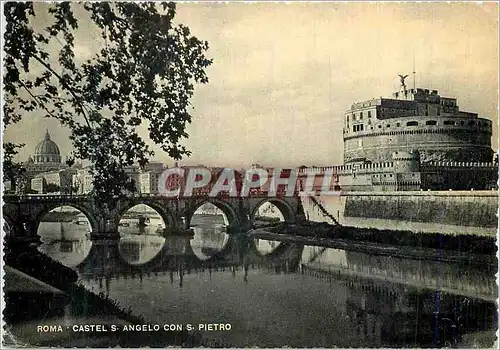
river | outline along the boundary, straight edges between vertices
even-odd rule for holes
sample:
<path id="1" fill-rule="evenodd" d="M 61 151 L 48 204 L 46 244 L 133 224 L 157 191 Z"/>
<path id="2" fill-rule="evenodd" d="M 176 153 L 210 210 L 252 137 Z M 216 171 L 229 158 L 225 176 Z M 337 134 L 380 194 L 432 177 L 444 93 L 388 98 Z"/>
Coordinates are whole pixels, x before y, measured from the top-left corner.
<path id="1" fill-rule="evenodd" d="M 294 243 L 257 240 L 227 235 L 222 217 L 211 215 L 196 215 L 192 222 L 195 237 L 162 237 L 158 235 L 156 226 L 152 225 L 142 230 L 131 228 L 123 229 L 120 242 L 96 249 L 88 238 L 88 226 L 71 223 L 41 223 L 39 232 L 43 242 L 39 249 L 48 255 L 77 270 L 82 284 L 91 291 L 104 293 L 152 324 L 190 324 L 219 323 L 230 324 L 231 331 L 203 332 L 203 336 L 236 347 L 429 347 L 468 346 L 493 347 L 497 325 L 495 300 L 497 293 L 495 278 L 496 269 L 491 267 L 477 268 L 464 264 L 411 260 Z M 92 259 L 93 255 L 105 256 L 106 260 Z"/>

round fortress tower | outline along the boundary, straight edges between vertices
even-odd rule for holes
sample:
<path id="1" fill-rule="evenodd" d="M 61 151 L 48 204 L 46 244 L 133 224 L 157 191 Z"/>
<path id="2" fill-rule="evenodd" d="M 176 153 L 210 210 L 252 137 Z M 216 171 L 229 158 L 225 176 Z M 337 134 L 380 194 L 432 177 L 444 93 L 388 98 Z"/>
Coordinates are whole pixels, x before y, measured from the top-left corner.
<path id="1" fill-rule="evenodd" d="M 394 165 L 394 173 L 405 173 L 418 172 L 420 169 L 420 156 L 419 151 L 413 150 L 409 152 L 403 151 L 399 151 L 393 152 L 392 156 L 392 160 Z"/>
<path id="2" fill-rule="evenodd" d="M 441 97 L 436 90 L 420 89 L 407 89 L 401 75 L 401 90 L 393 94 L 393 98 L 379 98 L 353 104 L 345 114 L 343 133 L 344 143 L 344 163 L 363 160 L 374 162 L 384 162 L 391 161 L 394 152 L 410 152 L 414 150 L 418 151 L 420 159 L 423 163 L 430 161 L 485 162 L 492 162 L 493 152 L 491 148 L 492 123 L 489 119 L 478 118 L 478 114 L 460 111 L 455 98 Z"/>

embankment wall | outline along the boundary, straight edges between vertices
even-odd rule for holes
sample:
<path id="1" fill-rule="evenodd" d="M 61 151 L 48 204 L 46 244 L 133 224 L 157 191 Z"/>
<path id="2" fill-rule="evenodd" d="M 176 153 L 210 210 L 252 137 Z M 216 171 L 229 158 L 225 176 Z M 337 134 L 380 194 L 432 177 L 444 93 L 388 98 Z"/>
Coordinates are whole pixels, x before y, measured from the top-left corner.
<path id="1" fill-rule="evenodd" d="M 343 194 L 345 200 L 344 217 L 350 217 L 371 218 L 420 222 L 428 222 L 439 224 L 463 226 L 488 227 L 494 228 L 498 226 L 497 212 L 498 208 L 498 193 L 494 191 L 407 191 L 403 192 L 355 192 Z"/>

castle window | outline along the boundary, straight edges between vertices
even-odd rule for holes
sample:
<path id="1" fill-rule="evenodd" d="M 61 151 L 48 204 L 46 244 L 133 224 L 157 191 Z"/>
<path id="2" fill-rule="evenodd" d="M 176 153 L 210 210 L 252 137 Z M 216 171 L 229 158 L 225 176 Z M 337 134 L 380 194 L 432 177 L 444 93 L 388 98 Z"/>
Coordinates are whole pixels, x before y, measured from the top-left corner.
<path id="1" fill-rule="evenodd" d="M 400 123 L 398 123 L 400 122 L 396 123 L 396 127 L 400 127 Z"/>
<path id="2" fill-rule="evenodd" d="M 368 118 L 371 118 L 372 114 L 371 116 L 371 111 L 368 111 Z"/>
<path id="3" fill-rule="evenodd" d="M 360 120 L 363 119 L 363 112 L 360 112 Z"/>
<path id="4" fill-rule="evenodd" d="M 378 125 L 379 130 L 381 128 L 383 127 L 380 125 Z"/>
<path id="5" fill-rule="evenodd" d="M 437 121 L 431 120 L 427 121 L 426 120 L 426 125 L 437 125 Z"/>
<path id="6" fill-rule="evenodd" d="M 442 123 L 445 125 L 455 125 L 455 122 L 453 121 L 447 120 Z"/>
<path id="7" fill-rule="evenodd" d="M 347 122 L 349 122 L 349 115 L 347 115 Z"/>
<path id="8" fill-rule="evenodd" d="M 389 125 L 388 123 L 387 128 L 390 128 L 390 124 Z"/>
<path id="9" fill-rule="evenodd" d="M 359 124 L 357 125 L 353 125 L 353 132 L 362 131 L 363 131 L 363 124 Z"/>
<path id="10" fill-rule="evenodd" d="M 416 121 L 410 121 L 406 123 L 406 126 L 418 126 L 418 122 Z"/>

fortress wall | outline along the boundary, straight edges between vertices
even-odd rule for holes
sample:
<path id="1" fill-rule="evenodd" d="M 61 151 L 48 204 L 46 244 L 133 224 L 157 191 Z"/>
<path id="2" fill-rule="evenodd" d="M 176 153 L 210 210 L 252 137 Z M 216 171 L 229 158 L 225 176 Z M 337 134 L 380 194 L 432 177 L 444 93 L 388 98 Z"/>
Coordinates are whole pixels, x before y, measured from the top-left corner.
<path id="1" fill-rule="evenodd" d="M 411 191 L 413 192 L 361 193 L 354 193 L 343 194 L 346 196 L 344 217 L 352 217 L 371 218 L 423 222 L 431 222 L 439 224 L 482 227 L 497 227 L 497 222 L 498 195 L 496 191 L 454 191 L 450 192 L 440 191 Z"/>
<path id="2" fill-rule="evenodd" d="M 421 168 L 422 186 L 423 189 L 441 190 L 450 190 L 448 189 L 461 190 L 480 189 L 489 190 L 493 188 L 497 188 L 498 170 L 498 166 L 489 166 L 467 165 L 471 163 L 465 163 L 459 166 L 455 164 L 449 165 L 444 164 L 440 166 L 430 166 L 426 165 Z"/>
<path id="3" fill-rule="evenodd" d="M 398 182 L 403 183 L 416 183 L 420 184 L 421 182 L 421 176 L 420 172 L 412 172 L 410 173 L 403 173 L 397 174 L 397 178 Z"/>
<path id="4" fill-rule="evenodd" d="M 425 163 L 420 166 L 420 171 L 409 171 L 411 167 L 402 172 L 400 161 L 394 162 L 372 163 L 359 164 L 355 163 L 342 166 L 302 168 L 299 176 L 305 184 L 306 175 L 314 174 L 315 178 L 313 186 L 313 190 L 321 190 L 323 183 L 323 175 L 327 170 L 333 175 L 330 181 L 330 186 L 340 185 L 343 191 L 371 191 L 396 190 L 403 191 L 423 189 L 437 191 L 442 190 L 446 191 L 450 189 L 457 190 L 489 190 L 497 187 L 496 182 L 498 178 L 498 166 L 493 163 L 481 162 L 454 162 L 450 161 Z"/>
<path id="5" fill-rule="evenodd" d="M 362 186 L 368 186 L 372 185 L 372 176 L 369 174 L 355 174 L 353 177 L 352 174 L 350 174 L 346 176 L 339 176 L 339 183 L 343 186 L 351 186 L 355 185 Z"/>
<path id="6" fill-rule="evenodd" d="M 382 162 L 392 160 L 392 152 L 397 151 L 407 151 L 413 148 L 421 151 L 421 158 L 423 161 L 444 159 L 460 161 L 471 161 L 484 162 L 491 161 L 492 152 L 490 148 L 490 135 L 486 133 L 471 133 L 464 130 L 442 130 L 446 132 L 431 132 L 423 127 L 420 129 L 416 126 L 415 129 L 407 130 L 403 133 L 398 131 L 393 133 L 377 134 L 370 132 L 359 133 L 361 137 L 349 138 L 345 139 L 344 144 L 344 160 L 348 161 L 352 159 L 365 157 L 373 162 Z"/>

